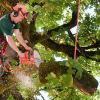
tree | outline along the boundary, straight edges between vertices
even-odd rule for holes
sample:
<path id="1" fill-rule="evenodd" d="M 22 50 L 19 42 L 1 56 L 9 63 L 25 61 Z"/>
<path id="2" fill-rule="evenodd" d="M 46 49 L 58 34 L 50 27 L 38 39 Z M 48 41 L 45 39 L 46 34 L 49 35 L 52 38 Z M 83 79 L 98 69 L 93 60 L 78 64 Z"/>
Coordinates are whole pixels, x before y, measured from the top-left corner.
<path id="1" fill-rule="evenodd" d="M 38 80 L 38 85 L 35 84 L 36 90 L 37 91 L 31 94 L 38 95 L 40 90 L 44 90 L 48 91 L 51 95 L 51 97 L 57 98 L 62 100 L 66 98 L 69 100 L 72 100 L 70 95 L 73 93 L 72 97 L 76 96 L 76 99 L 79 98 L 77 90 L 70 88 L 70 86 L 75 87 L 87 94 L 91 95 L 96 91 L 98 84 L 97 80 L 91 75 L 99 75 L 98 71 L 96 70 L 100 70 L 98 66 L 99 66 L 99 62 L 100 60 L 99 56 L 100 48 L 100 43 L 99 37 L 100 39 L 98 23 L 99 13 L 98 9 L 99 1 L 95 1 L 89 0 L 81 1 L 80 15 L 79 22 L 79 26 L 77 52 L 77 58 L 76 62 L 73 60 L 74 56 L 74 51 L 75 35 L 71 32 L 69 28 L 75 27 L 76 23 L 77 16 L 76 5 L 76 1 L 70 0 L 18 0 L 1 0 L 0 4 L 1 6 L 1 10 L 0 14 L 4 14 L 8 12 L 12 5 L 15 5 L 16 2 L 22 2 L 26 3 L 28 8 L 30 12 L 30 16 L 28 19 L 28 23 L 30 24 L 26 24 L 26 22 L 21 23 L 21 27 L 25 40 L 26 38 L 29 42 L 30 46 L 34 48 L 34 47 L 38 49 L 44 62 L 40 67 L 38 71 L 39 71 L 39 73 L 35 79 L 36 80 L 40 79 L 40 82 Z M 92 15 L 85 13 L 86 9 L 88 9 L 89 8 L 94 10 L 94 15 Z M 56 57 L 60 57 L 62 61 L 57 62 L 56 59 L 58 58 Z M 4 90 L 8 90 L 6 86 L 6 89 L 1 89 L 2 94 Z M 11 89 L 13 88 L 12 83 L 10 88 Z M 25 68 L 22 67 L 23 72 Z M 12 93 L 13 98 L 14 97 L 14 93 Z M 30 73 L 34 73 L 33 70 L 32 72 L 28 72 Z M 11 79 L 12 79 L 10 75 L 8 75 Z M 43 83 L 42 86 L 40 83 Z M 73 82 L 74 86 L 72 86 Z M 15 83 L 15 78 L 14 81 Z M 51 94 L 54 93 L 56 94 Z"/>

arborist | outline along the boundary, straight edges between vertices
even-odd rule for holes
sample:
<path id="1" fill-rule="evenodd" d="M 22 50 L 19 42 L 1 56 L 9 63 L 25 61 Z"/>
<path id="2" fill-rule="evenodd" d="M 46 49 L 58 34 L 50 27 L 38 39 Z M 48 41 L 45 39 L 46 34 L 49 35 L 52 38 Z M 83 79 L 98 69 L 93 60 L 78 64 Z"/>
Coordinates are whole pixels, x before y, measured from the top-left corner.
<path id="1" fill-rule="evenodd" d="M 28 14 L 28 11 L 25 5 L 20 3 L 17 4 L 17 5 L 13 7 L 13 11 L 10 13 L 5 15 L 0 18 L 0 43 L 1 47 L 0 54 L 1 56 L 4 51 L 1 50 L 4 50 L 7 44 L 19 55 L 17 56 L 23 57 L 24 55 L 18 48 L 15 43 L 15 41 L 14 41 L 12 36 L 13 34 L 14 33 L 16 37 L 16 38 L 21 45 L 27 50 L 32 50 L 32 48 L 28 46 L 22 36 L 22 32 L 21 34 L 19 27 L 20 29 L 19 23 L 23 21 L 23 20 L 27 18 Z"/>
<path id="2" fill-rule="evenodd" d="M 25 5 L 21 3 L 17 3 L 13 8 L 12 6 L 13 10 L 11 13 L 7 14 L 6 14 L 0 18 L 0 62 L 2 62 L 1 59 L 2 56 L 4 56 L 7 45 L 8 45 L 17 53 L 19 57 L 24 57 L 24 53 L 21 52 L 16 45 L 16 43 L 13 38 L 13 33 L 15 34 L 16 38 L 21 45 L 27 50 L 32 51 L 32 48 L 28 46 L 23 38 L 22 33 L 20 31 L 20 27 L 19 23 L 23 21 L 25 19 L 27 19 L 29 13 Z"/>

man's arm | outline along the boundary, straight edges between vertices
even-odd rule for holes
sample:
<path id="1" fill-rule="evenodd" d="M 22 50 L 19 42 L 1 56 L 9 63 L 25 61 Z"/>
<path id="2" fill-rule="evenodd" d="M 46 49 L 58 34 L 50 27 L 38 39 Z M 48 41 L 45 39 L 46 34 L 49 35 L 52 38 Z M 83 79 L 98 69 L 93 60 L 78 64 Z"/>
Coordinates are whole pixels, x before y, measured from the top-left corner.
<path id="1" fill-rule="evenodd" d="M 28 46 L 22 36 L 22 34 L 19 29 L 14 29 L 14 31 L 16 38 L 21 45 L 27 50 L 30 50 L 31 52 L 32 48 Z"/>
<path id="2" fill-rule="evenodd" d="M 19 56 L 23 57 L 24 56 L 22 52 L 18 49 L 12 37 L 13 36 L 7 35 L 6 34 L 6 39 L 9 45 L 14 51 L 18 53 Z"/>

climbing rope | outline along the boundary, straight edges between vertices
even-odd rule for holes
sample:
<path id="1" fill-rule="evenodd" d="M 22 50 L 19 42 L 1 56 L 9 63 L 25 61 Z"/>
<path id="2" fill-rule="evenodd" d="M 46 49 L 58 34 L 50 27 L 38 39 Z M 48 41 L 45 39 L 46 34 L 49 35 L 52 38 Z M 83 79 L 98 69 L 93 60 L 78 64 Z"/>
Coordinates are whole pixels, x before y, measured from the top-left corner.
<path id="1" fill-rule="evenodd" d="M 80 0 L 76 0 L 77 12 L 77 24 L 76 22 L 77 29 L 75 37 L 75 43 L 74 56 L 74 61 L 76 61 L 77 49 L 78 37 L 78 22 L 80 10 Z"/>

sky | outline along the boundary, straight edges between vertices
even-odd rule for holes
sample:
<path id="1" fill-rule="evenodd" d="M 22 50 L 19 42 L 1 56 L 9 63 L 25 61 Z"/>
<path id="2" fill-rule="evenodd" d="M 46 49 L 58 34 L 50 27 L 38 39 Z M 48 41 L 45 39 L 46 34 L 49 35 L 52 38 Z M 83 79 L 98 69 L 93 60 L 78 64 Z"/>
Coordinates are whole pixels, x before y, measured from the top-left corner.
<path id="1" fill-rule="evenodd" d="M 100 90 L 100 77 L 98 75 L 96 78 L 99 84 L 98 86 L 98 90 Z"/>

